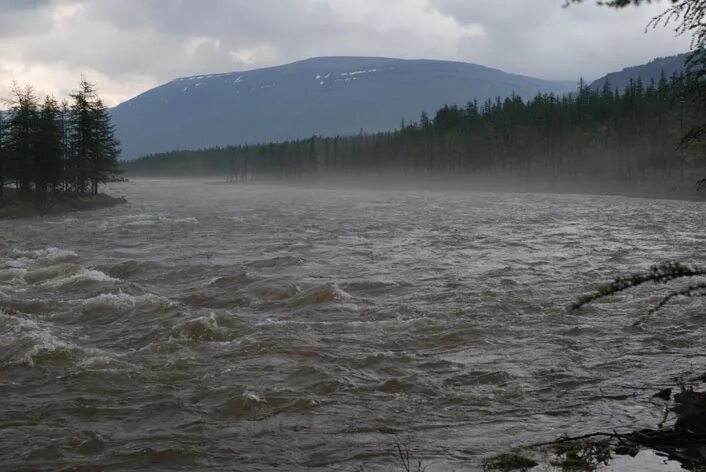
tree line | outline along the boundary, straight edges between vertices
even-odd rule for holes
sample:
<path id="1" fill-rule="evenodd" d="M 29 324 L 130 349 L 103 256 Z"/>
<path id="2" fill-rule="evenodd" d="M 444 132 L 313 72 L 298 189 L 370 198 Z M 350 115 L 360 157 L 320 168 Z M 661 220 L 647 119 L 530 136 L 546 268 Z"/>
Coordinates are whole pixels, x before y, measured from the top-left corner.
<path id="1" fill-rule="evenodd" d="M 81 194 L 97 194 L 99 185 L 116 179 L 121 171 L 118 161 L 120 150 L 107 109 L 98 95 L 94 84 L 82 79 L 77 90 L 70 94 L 71 102 L 64 101 L 60 103 L 48 95 L 41 103 L 31 85 L 22 88 L 15 84 L 12 89 L 12 97 L 5 102 L 10 106 L 5 113 L 0 113 L 0 199 L 7 185 L 15 188 L 17 196 L 22 199 L 43 198 L 53 195 L 70 193 Z"/>
<path id="2" fill-rule="evenodd" d="M 521 177 L 532 176 L 582 178 L 628 182 L 656 177 L 684 178 L 685 174 L 706 167 L 703 148 L 699 143 L 686 147 L 679 147 L 680 140 L 692 127 L 704 121 L 706 107 L 702 102 L 687 99 L 692 79 L 682 74 L 645 84 L 640 80 L 634 81 L 624 90 L 614 90 L 609 83 L 597 91 L 581 81 L 576 92 L 568 95 L 540 94 L 528 102 L 517 96 L 480 103 L 473 101 L 463 107 L 445 106 L 432 117 L 423 112 L 418 121 L 402 125 L 395 131 L 366 135 L 312 138 L 279 143 L 223 147 L 191 151 L 179 151 L 146 156 L 126 166 L 131 173 L 174 175 L 215 174 L 237 181 L 263 179 L 298 178 L 334 173 L 370 175 L 397 172 L 415 175 L 488 173 Z"/>

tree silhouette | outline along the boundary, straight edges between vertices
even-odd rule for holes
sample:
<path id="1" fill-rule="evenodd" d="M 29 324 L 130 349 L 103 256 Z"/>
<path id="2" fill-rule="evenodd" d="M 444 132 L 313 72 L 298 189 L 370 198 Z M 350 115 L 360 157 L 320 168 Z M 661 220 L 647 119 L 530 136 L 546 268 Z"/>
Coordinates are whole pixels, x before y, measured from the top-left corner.
<path id="1" fill-rule="evenodd" d="M 69 192 L 97 194 L 99 185 L 116 179 L 121 170 L 118 163 L 120 149 L 106 108 L 98 96 L 94 85 L 82 78 L 78 90 L 71 95 L 72 104 L 60 103 L 48 96 L 40 106 L 33 88 L 29 86 L 22 88 L 14 83 L 8 112 L 0 117 L 0 198 L 7 183 L 13 183 L 20 197 L 26 199 L 34 196 L 38 202 L 47 202 L 50 195 L 64 194 Z"/>

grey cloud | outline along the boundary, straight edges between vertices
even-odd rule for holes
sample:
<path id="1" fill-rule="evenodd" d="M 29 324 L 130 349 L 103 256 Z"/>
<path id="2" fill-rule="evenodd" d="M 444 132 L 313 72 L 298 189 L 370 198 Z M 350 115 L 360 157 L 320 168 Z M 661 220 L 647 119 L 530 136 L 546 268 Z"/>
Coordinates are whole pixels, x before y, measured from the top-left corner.
<path id="1" fill-rule="evenodd" d="M 368 55 L 461 60 L 540 77 L 574 79 L 582 75 L 589 78 L 660 55 L 676 53 L 688 48 L 688 38 L 675 40 L 671 31 L 657 31 L 646 36 L 642 33 L 650 13 L 644 9 L 630 9 L 620 12 L 599 8 L 591 3 L 566 9 L 561 8 L 562 0 L 391 0 L 289 0 L 0 0 L 0 83 L 12 78 L 43 80 L 55 70 L 55 77 L 72 76 L 89 69 L 113 82 L 115 96 L 123 96 L 126 89 L 138 94 L 145 83 L 157 84 L 179 76 L 231 71 L 276 64 L 319 55 Z M 57 90 L 56 79 L 45 87 Z M 43 71 L 41 77 L 32 72 L 38 68 Z"/>
<path id="2" fill-rule="evenodd" d="M 52 25 L 49 8 L 49 4 L 48 0 L 30 0 L 26 1 L 18 0 L 0 0 L 0 37 L 24 37 L 39 34 L 50 29 Z"/>
<path id="3" fill-rule="evenodd" d="M 592 79 L 614 70 L 646 61 L 658 56 L 684 52 L 688 47 L 688 38 L 676 38 L 671 29 L 656 29 L 645 34 L 645 29 L 650 19 L 665 6 L 657 4 L 617 11 L 609 8 L 596 6 L 592 1 L 562 9 L 560 0 L 502 0 L 502 8 L 497 0 L 430 0 L 432 6 L 443 14 L 451 16 L 461 23 L 475 22 L 482 25 L 487 34 L 483 42 L 467 42 L 462 46 L 463 52 L 477 62 L 494 65 L 511 71 L 549 78 L 575 79 L 581 76 Z"/>
<path id="4" fill-rule="evenodd" d="M 0 0 L 0 10 L 5 13 L 18 10 L 33 10 L 39 7 L 45 6 L 49 4 L 51 0 Z"/>
<path id="5" fill-rule="evenodd" d="M 126 30 L 149 29 L 167 34 L 228 38 L 246 41 L 267 40 L 282 42 L 313 35 L 323 32 L 333 32 L 339 24 L 332 10 L 324 3 L 313 3 L 303 0 L 286 1 L 276 0 L 259 0 L 255 2 L 248 0 L 214 0 L 206 2 L 182 0 L 156 1 L 125 0 L 118 2 L 110 0 L 95 0 L 86 5 L 86 14 L 93 20 L 109 23 Z"/>

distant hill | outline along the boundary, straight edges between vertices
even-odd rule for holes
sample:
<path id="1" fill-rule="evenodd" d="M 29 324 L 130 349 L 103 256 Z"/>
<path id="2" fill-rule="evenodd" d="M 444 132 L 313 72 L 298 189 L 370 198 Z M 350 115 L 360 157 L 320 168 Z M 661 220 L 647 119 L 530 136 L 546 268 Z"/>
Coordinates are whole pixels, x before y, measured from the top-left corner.
<path id="1" fill-rule="evenodd" d="M 612 89 L 616 88 L 621 91 L 627 86 L 631 80 L 636 81 L 639 77 L 646 85 L 652 80 L 658 82 L 662 73 L 668 78 L 683 71 L 688 54 L 687 53 L 678 55 L 655 59 L 646 64 L 624 68 L 622 71 L 611 73 L 593 82 L 590 86 L 595 90 L 602 89 L 607 81 L 609 81 Z"/>
<path id="2" fill-rule="evenodd" d="M 130 160 L 146 154 L 182 149 L 194 149 L 215 146 L 289 140 L 317 135 L 327 136 L 389 130 L 396 128 L 402 120 L 416 120 L 424 109 L 431 114 L 446 104 L 464 104 L 476 98 L 480 101 L 516 94 L 524 98 L 530 98 L 540 92 L 561 94 L 575 90 L 575 82 L 551 81 L 512 74 L 479 65 L 457 62 L 358 57 L 326 57 L 306 60 L 286 65 L 257 70 L 180 78 L 146 92 L 112 109 L 118 137 L 122 144 L 123 159 Z"/>

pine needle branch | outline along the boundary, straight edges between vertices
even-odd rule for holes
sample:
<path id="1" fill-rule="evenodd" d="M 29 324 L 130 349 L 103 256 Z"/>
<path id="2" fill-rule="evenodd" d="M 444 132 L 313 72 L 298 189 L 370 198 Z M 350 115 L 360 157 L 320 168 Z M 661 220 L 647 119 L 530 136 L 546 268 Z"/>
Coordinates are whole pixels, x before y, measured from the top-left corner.
<path id="1" fill-rule="evenodd" d="M 702 282 L 671 293 L 664 297 L 659 303 L 648 312 L 648 315 L 652 315 L 658 311 L 666 305 L 673 299 L 680 296 L 690 297 L 701 296 L 706 296 L 706 282 Z"/>
<path id="2" fill-rule="evenodd" d="M 688 266 L 675 262 L 668 262 L 653 266 L 647 272 L 641 273 L 635 273 L 630 275 L 618 277 L 611 283 L 600 286 L 592 293 L 578 298 L 571 308 L 577 310 L 592 302 L 627 290 L 644 284 L 649 282 L 660 283 L 664 283 L 681 278 L 690 277 L 702 276 L 706 275 L 706 269 L 698 266 Z"/>

